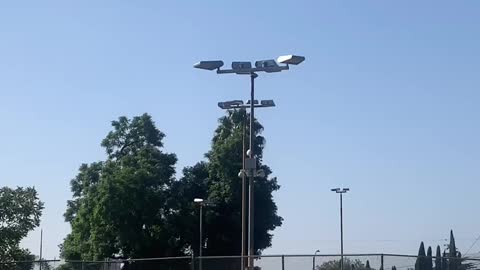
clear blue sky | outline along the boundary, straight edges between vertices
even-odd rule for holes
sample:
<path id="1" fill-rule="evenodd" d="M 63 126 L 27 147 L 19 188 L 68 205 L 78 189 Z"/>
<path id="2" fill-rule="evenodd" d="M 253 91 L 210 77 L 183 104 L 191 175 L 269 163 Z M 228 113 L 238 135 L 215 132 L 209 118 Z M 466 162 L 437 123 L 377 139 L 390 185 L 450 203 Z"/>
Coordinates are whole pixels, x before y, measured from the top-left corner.
<path id="1" fill-rule="evenodd" d="M 288 253 L 339 252 L 338 196 L 329 191 L 331 187 L 346 186 L 352 190 L 345 198 L 345 251 L 415 253 L 422 239 L 429 245 L 443 244 L 451 228 L 455 230 L 459 247 L 464 253 L 480 232 L 478 204 L 480 148 L 479 107 L 480 65 L 480 1 L 214 1 L 13 1 L 0 3 L 0 106 L 1 124 L 0 184 L 12 186 L 35 185 L 46 207 L 42 219 L 45 237 L 45 258 L 58 256 L 58 245 L 69 230 L 62 217 L 69 194 L 69 180 L 74 177 L 80 164 L 105 159 L 99 144 L 110 128 L 109 122 L 121 115 L 132 116 L 147 112 L 153 116 L 159 128 L 166 133 L 166 149 L 179 155 L 178 170 L 203 158 L 222 111 L 215 106 L 218 101 L 248 97 L 248 77 L 229 75 L 222 76 L 192 68 L 192 64 L 202 59 L 251 60 L 274 58 L 279 55 L 294 53 L 307 56 L 307 62 L 284 73 L 262 74 L 256 83 L 259 99 L 274 98 L 278 106 L 273 109 L 259 111 L 257 115 L 265 127 L 267 141 L 265 157 L 283 187 L 274 195 L 285 224 L 274 232 L 273 247 L 265 253 Z M 24 241 L 24 246 L 38 252 L 39 233 L 38 229 Z M 471 250 L 480 251 L 480 244 Z"/>

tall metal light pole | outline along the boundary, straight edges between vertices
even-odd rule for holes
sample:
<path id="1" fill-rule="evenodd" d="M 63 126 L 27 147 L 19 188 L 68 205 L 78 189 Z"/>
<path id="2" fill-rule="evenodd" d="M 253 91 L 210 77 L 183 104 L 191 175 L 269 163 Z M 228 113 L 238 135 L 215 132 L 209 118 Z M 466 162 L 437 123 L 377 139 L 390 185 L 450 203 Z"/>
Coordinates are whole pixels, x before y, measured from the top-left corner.
<path id="1" fill-rule="evenodd" d="M 204 199 L 199 198 L 195 198 L 194 201 L 194 203 L 199 205 L 199 270 L 202 270 L 202 260 L 203 242 L 203 206 L 213 205 L 212 203 L 202 200 Z"/>
<path id="2" fill-rule="evenodd" d="M 343 248 L 343 194 L 349 191 L 349 188 L 341 188 L 343 189 L 337 188 L 333 188 L 335 189 L 331 189 L 331 191 L 335 192 L 340 195 L 340 222 L 341 240 L 341 260 L 340 262 L 341 266 L 341 270 L 345 269 L 344 268 Z"/>
<path id="3" fill-rule="evenodd" d="M 250 160 L 250 166 L 245 168 L 251 169 L 249 176 L 249 184 L 248 188 L 249 196 L 249 220 L 248 224 L 249 238 L 248 244 L 249 248 L 248 252 L 249 258 L 248 263 L 249 269 L 253 270 L 254 265 L 252 256 L 255 254 L 254 249 L 254 201 L 254 172 L 256 169 L 256 161 L 254 158 L 254 102 L 254 84 L 255 78 L 259 76 L 252 71 L 250 75 L 251 81 L 250 109 L 249 147 L 249 151 L 248 155 Z"/>
<path id="4" fill-rule="evenodd" d="M 242 180 L 242 198 L 241 215 L 242 223 L 241 228 L 242 232 L 241 239 L 241 269 L 245 270 L 245 261 L 246 227 L 246 175 L 247 177 L 246 168 L 246 162 L 245 158 L 246 150 L 246 145 L 245 141 L 246 133 L 246 114 L 242 125 L 242 168 L 238 175 Z M 248 101 L 246 105 L 240 100 L 232 100 L 234 101 L 219 102 L 218 105 L 221 109 L 229 110 L 232 109 L 245 109 L 250 106 Z M 257 101 L 253 102 L 255 108 L 270 107 L 274 107 L 275 103 L 271 100 L 262 100 L 260 105 Z"/>
<path id="5" fill-rule="evenodd" d="M 289 65 L 297 65 L 304 61 L 306 57 L 293 55 L 287 55 L 285 56 L 281 56 L 276 60 L 264 60 L 255 62 L 255 67 L 252 67 L 251 62 L 232 62 L 232 69 L 220 69 L 224 64 L 222 60 L 212 61 L 202 61 L 194 65 L 195 68 L 210 70 L 216 70 L 217 74 L 246 74 L 250 75 L 251 88 L 250 95 L 250 146 L 247 152 L 248 157 L 246 160 L 245 165 L 245 172 L 249 178 L 249 191 L 248 232 L 249 235 L 248 240 L 248 266 L 250 270 L 253 270 L 254 265 L 253 260 L 255 251 L 254 248 L 254 205 L 254 178 L 257 174 L 256 165 L 257 161 L 254 155 L 254 114 L 255 102 L 254 91 L 255 93 L 254 81 L 257 76 L 256 72 L 266 72 L 270 73 L 274 72 L 278 72 L 289 69 Z M 281 66 L 277 63 L 286 64 Z"/>

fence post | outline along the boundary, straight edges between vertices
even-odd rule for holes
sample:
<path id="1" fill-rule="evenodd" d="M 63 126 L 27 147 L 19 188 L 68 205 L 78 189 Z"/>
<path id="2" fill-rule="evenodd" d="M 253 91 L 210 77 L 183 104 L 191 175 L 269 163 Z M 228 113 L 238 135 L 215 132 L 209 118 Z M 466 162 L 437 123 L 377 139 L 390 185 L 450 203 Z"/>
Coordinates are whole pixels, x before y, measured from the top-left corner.
<path id="1" fill-rule="evenodd" d="M 84 270 L 84 260 L 82 260 L 81 265 L 81 270 Z"/>
<path id="2" fill-rule="evenodd" d="M 282 270 L 285 270 L 285 257 L 286 256 L 282 255 Z"/>
<path id="3" fill-rule="evenodd" d="M 191 270 L 195 270 L 195 258 L 193 253 L 192 251 L 191 262 Z"/>
<path id="4" fill-rule="evenodd" d="M 384 270 L 384 254 L 381 254 L 381 263 L 380 270 Z"/>

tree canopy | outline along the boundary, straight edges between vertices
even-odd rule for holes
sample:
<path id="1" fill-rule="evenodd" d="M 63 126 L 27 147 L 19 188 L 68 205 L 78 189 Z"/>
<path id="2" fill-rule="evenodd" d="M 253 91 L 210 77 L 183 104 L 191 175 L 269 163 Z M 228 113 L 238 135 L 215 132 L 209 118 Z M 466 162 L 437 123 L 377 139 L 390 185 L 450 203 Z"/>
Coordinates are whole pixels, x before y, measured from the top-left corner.
<path id="1" fill-rule="evenodd" d="M 192 167 L 185 169 L 184 176 L 180 181 L 190 194 L 207 199 L 215 204 L 206 210 L 205 229 L 205 236 L 207 249 L 204 254 L 209 255 L 239 255 L 241 251 L 241 195 L 242 191 L 241 184 L 242 180 L 237 176 L 242 167 L 242 137 L 248 142 L 248 135 L 244 133 L 244 126 L 249 129 L 248 116 L 245 110 L 229 111 L 225 117 L 220 118 L 219 123 L 212 140 L 212 148 L 206 155 L 207 161 L 199 163 Z M 264 128 L 256 121 L 253 128 L 255 136 L 254 143 L 255 155 L 258 161 L 257 168 L 264 170 L 266 176 L 255 178 L 254 194 L 255 198 L 254 226 L 255 230 L 254 235 L 255 252 L 259 254 L 264 249 L 271 245 L 272 236 L 271 231 L 282 224 L 282 218 L 277 215 L 277 207 L 273 199 L 273 193 L 280 188 L 276 178 L 270 176 L 272 172 L 270 168 L 264 164 L 262 159 L 265 140 L 260 134 Z M 194 249 L 198 249 L 195 244 Z"/>
<path id="2" fill-rule="evenodd" d="M 2 187 L 0 190 L 0 261 L 16 261 L 33 260 L 34 256 L 27 250 L 19 247 L 20 241 L 32 230 L 40 224 L 40 218 L 43 208 L 43 203 L 39 200 L 37 192 L 34 188 L 28 187 L 26 188 L 18 187 L 14 189 L 7 187 Z"/>
<path id="3" fill-rule="evenodd" d="M 162 152 L 162 140 L 165 135 L 156 128 L 150 116 L 145 114 L 131 119 L 121 117 L 112 123 L 113 129 L 101 143 L 108 155 L 105 161 L 81 165 L 77 176 L 71 180 L 72 200 L 68 201 L 65 218 L 71 225 L 72 231 L 66 238 L 61 248 L 61 253 L 64 258 L 75 259 L 94 260 L 115 257 L 127 258 L 181 255 L 183 246 L 176 237 L 174 225 L 169 223 L 174 211 L 168 204 L 174 179 L 176 155 Z"/>
<path id="4" fill-rule="evenodd" d="M 230 112 L 219 120 L 219 125 L 214 134 L 211 149 L 206 155 L 206 160 L 184 169 L 180 179 L 174 180 L 176 158 L 174 154 L 164 152 L 162 139 L 166 136 L 155 125 L 151 117 L 147 114 L 132 118 L 121 117 L 112 123 L 112 129 L 101 143 L 106 153 L 106 160 L 81 165 L 78 174 L 70 182 L 73 198 L 67 202 L 65 220 L 70 223 L 72 231 L 65 239 L 61 247 L 61 254 L 63 258 L 71 260 L 95 260 L 109 258 L 131 258 L 187 255 L 198 251 L 198 208 L 193 203 L 193 198 L 201 197 L 216 204 L 205 209 L 204 228 L 205 250 L 204 255 L 239 255 L 241 244 L 241 179 L 237 177 L 242 165 L 242 148 L 243 124 L 248 128 L 246 111 L 242 111 Z M 279 189 L 276 178 L 270 176 L 272 172 L 262 161 L 263 149 L 266 140 L 260 135 L 263 127 L 255 121 L 255 148 L 258 161 L 257 167 L 265 170 L 265 177 L 257 177 L 255 183 L 255 248 L 257 253 L 270 246 L 272 237 L 271 231 L 281 225 L 282 219 L 277 214 L 277 207 L 273 200 L 273 192 Z"/>
<path id="5" fill-rule="evenodd" d="M 371 269 L 370 264 L 368 260 L 364 264 L 361 260 L 357 259 L 352 259 L 345 257 L 344 260 L 344 270 L 366 270 Z M 340 270 L 341 268 L 341 261 L 339 260 L 331 260 L 323 263 L 315 268 L 317 270 Z"/>

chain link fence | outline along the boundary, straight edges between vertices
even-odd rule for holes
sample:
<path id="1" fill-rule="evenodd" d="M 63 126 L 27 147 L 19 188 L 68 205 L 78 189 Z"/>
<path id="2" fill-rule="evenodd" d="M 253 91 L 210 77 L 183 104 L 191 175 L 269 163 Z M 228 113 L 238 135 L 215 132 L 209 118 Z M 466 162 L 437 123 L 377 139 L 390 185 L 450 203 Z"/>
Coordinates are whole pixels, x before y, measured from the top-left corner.
<path id="1" fill-rule="evenodd" d="M 343 270 L 480 270 L 480 258 L 419 257 L 410 255 L 392 254 L 345 254 L 343 258 L 339 255 L 269 255 L 255 256 L 254 263 L 256 270 L 342 270 L 342 260 L 343 262 Z M 210 256 L 208 257 L 179 257 L 163 258 L 116 260 L 94 261 L 72 261 L 50 260 L 22 262 L 0 262 L 0 270 L 241 270 L 242 256 Z M 248 257 L 243 257 L 246 266 Z"/>

